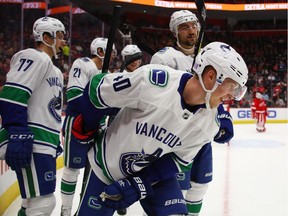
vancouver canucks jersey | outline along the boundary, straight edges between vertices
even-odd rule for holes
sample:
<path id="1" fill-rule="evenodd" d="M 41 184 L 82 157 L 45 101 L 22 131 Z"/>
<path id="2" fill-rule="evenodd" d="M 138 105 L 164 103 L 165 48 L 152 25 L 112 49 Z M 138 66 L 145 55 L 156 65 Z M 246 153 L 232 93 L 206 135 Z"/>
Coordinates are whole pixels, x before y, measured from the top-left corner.
<path id="1" fill-rule="evenodd" d="M 150 63 L 153 64 L 159 64 L 166 65 L 177 70 L 180 70 L 190 72 L 192 67 L 193 57 L 189 55 L 186 55 L 180 51 L 175 49 L 172 47 L 166 47 L 160 50 L 152 56 Z"/>
<path id="2" fill-rule="evenodd" d="M 60 142 L 59 137 L 61 126 L 62 98 L 63 80 L 63 76 L 60 70 L 54 66 L 50 57 L 44 52 L 34 49 L 28 49 L 20 51 L 13 56 L 11 60 L 10 69 L 7 75 L 7 79 L 3 89 L 0 95 L 0 101 L 1 113 L 3 121 L 3 127 L 0 132 L 0 156 L 5 153 L 7 144 L 7 127 L 12 126 L 29 126 L 34 133 L 34 137 L 33 152 L 48 154 L 56 156 L 56 149 Z"/>
<path id="3" fill-rule="evenodd" d="M 81 103 L 78 101 L 81 97 L 83 93 L 85 87 L 92 77 L 97 74 L 102 72 L 96 66 L 96 65 L 91 59 L 87 57 L 83 57 L 75 60 L 70 70 L 67 88 L 67 98 L 68 106 L 66 112 L 67 115 L 77 115 L 79 112 L 79 107 L 81 107 Z"/>
<path id="4" fill-rule="evenodd" d="M 154 160 L 168 153 L 174 152 L 179 163 L 185 166 L 191 163 L 198 150 L 205 144 L 211 141 L 219 128 L 219 123 L 216 117 L 217 109 L 207 110 L 203 104 L 192 108 L 186 105 L 182 97 L 182 92 L 187 81 L 191 78 L 191 74 L 185 72 L 177 71 L 167 66 L 150 64 L 139 68 L 132 73 L 120 73 L 94 76 L 89 86 L 89 100 L 92 104 L 92 108 L 86 108 L 86 113 L 84 112 L 85 121 L 94 121 L 93 117 L 107 108 L 115 107 L 122 108 L 103 135 L 103 139 L 91 149 L 88 155 L 91 166 L 98 177 L 104 182 L 109 183 L 107 179 L 114 180 L 118 180 L 139 171 Z"/>

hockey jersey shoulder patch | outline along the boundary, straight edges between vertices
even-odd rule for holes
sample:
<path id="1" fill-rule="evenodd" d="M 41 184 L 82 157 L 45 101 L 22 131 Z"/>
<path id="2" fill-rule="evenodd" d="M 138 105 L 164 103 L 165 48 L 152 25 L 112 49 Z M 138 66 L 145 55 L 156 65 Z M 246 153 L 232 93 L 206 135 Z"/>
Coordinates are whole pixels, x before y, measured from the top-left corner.
<path id="1" fill-rule="evenodd" d="M 165 87 L 167 85 L 168 81 L 168 72 L 166 70 L 156 69 L 151 69 L 150 72 L 149 77 L 149 81 L 154 85 L 160 86 L 161 87 Z"/>
<path id="2" fill-rule="evenodd" d="M 157 52 L 160 53 L 161 53 L 161 54 L 166 52 L 169 48 L 170 47 L 165 47 L 161 49 Z"/>
<path id="3" fill-rule="evenodd" d="M 85 62 L 89 62 L 91 60 L 87 57 L 82 57 L 81 60 Z"/>

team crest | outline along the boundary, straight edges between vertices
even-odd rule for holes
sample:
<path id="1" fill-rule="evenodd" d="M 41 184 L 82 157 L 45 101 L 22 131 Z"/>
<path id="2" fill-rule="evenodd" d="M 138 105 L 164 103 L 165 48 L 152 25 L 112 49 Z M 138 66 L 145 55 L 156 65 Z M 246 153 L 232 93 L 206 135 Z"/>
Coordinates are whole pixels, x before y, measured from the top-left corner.
<path id="1" fill-rule="evenodd" d="M 88 202 L 88 206 L 91 208 L 98 210 L 102 208 L 102 207 L 97 198 L 96 197 L 90 196 Z"/>
<path id="2" fill-rule="evenodd" d="M 62 102 L 61 91 L 59 91 L 59 95 L 57 96 L 53 96 L 55 97 L 51 99 L 48 105 L 48 108 L 49 112 L 54 119 L 59 123 L 61 123 L 61 116 L 56 112 L 58 111 L 59 113 L 59 109 L 61 113 L 61 106 Z"/>
<path id="3" fill-rule="evenodd" d="M 150 72 L 149 79 L 152 84 L 155 85 L 162 87 L 165 87 L 167 85 L 168 81 L 168 74 L 166 70 L 155 69 L 151 69 Z"/>
<path id="4" fill-rule="evenodd" d="M 157 149 L 154 153 L 150 154 L 145 154 L 145 152 L 144 151 L 140 152 L 129 152 L 121 155 L 120 161 L 120 165 L 122 173 L 127 176 L 133 174 L 138 171 L 147 166 L 155 160 L 159 158 L 161 155 L 162 151 L 161 149 Z"/>

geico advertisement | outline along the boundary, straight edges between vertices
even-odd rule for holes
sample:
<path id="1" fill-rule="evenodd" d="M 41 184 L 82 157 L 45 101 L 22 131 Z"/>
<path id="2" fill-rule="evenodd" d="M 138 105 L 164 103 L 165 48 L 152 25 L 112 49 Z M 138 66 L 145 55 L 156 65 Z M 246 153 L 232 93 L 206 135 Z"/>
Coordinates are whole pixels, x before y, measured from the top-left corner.
<path id="1" fill-rule="evenodd" d="M 233 120 L 251 120 L 252 118 L 252 114 L 251 109 L 247 108 L 230 108 L 230 112 L 233 118 Z M 287 115 L 288 109 L 286 108 L 268 108 L 268 113 L 267 120 L 287 120 L 288 114 Z"/>

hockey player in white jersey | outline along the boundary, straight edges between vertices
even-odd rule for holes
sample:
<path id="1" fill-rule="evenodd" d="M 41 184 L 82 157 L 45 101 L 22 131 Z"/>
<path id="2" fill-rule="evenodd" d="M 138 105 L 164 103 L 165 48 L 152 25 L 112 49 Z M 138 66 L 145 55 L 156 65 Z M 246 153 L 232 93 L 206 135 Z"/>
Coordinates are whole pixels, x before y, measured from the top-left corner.
<path id="1" fill-rule="evenodd" d="M 191 12 L 187 10 L 181 10 L 173 13 L 170 20 L 169 26 L 170 30 L 173 34 L 176 39 L 176 47 L 166 47 L 162 49 L 153 55 L 151 59 L 150 63 L 155 64 L 159 64 L 166 65 L 177 70 L 181 70 L 191 72 L 191 68 L 192 66 L 191 62 L 193 61 L 195 44 L 197 42 L 200 30 L 200 25 L 196 15 Z M 188 64 L 191 67 L 187 67 Z"/>
<path id="2" fill-rule="evenodd" d="M 55 207 L 56 201 L 54 194 L 56 183 L 56 158 L 60 143 L 63 78 L 62 72 L 52 64 L 52 59 L 53 55 L 56 59 L 66 43 L 64 39 L 65 28 L 60 20 L 50 17 L 44 17 L 36 20 L 33 26 L 33 34 L 37 45 L 36 49 L 29 48 L 18 52 L 12 57 L 9 71 L 7 74 L 7 80 L 0 95 L 0 108 L 3 121 L 3 126 L 0 131 L 0 158 L 5 159 L 6 162 L 16 173 L 21 195 L 23 200 L 21 209 L 18 213 L 19 216 L 50 215 Z"/>
<path id="3" fill-rule="evenodd" d="M 142 60 L 142 56 L 143 56 L 141 51 L 138 47 L 137 45 L 129 44 L 125 46 L 121 52 L 122 57 L 123 61 L 122 66 L 121 64 L 120 72 L 128 73 L 134 71 L 141 66 Z"/>
<path id="4" fill-rule="evenodd" d="M 91 58 L 87 57 L 78 58 L 74 62 L 70 70 L 67 91 L 67 101 L 68 101 L 65 118 L 63 126 L 64 146 L 64 164 L 63 175 L 61 181 L 61 197 L 62 201 L 61 214 L 63 216 L 70 216 L 79 173 L 81 168 L 84 168 L 87 160 L 87 153 L 90 147 L 89 145 L 77 145 L 71 134 L 71 124 L 75 116 L 79 115 L 82 105 L 81 101 L 84 88 L 94 75 L 101 73 L 108 40 L 107 38 L 96 37 L 91 43 L 90 48 Z M 116 53 L 115 45 L 113 43 L 113 51 L 111 55 L 111 60 L 115 57 Z"/>
<path id="5" fill-rule="evenodd" d="M 197 41 L 200 29 L 199 21 L 193 13 L 187 10 L 182 10 L 172 13 L 169 26 L 171 31 L 176 39 L 175 47 L 166 47 L 153 55 L 150 63 L 155 64 L 160 64 L 169 66 L 175 69 L 178 69 L 186 71 L 191 71 L 193 61 L 195 45 Z M 201 209 L 204 195 L 206 194 L 208 183 L 212 181 L 213 172 L 212 165 L 212 148 L 211 143 L 208 143 L 202 147 L 194 159 L 192 169 L 191 171 L 184 173 L 178 173 L 177 176 L 181 187 L 185 194 L 185 200 L 187 204 L 189 215 L 197 216 Z M 221 104 L 218 109 L 221 126 L 219 131 L 214 139 L 214 141 L 222 143 L 227 142 L 233 137 L 233 131 L 232 118 L 230 114 L 224 110 Z"/>
<path id="6" fill-rule="evenodd" d="M 229 45 L 219 42 L 213 42 L 203 48 L 197 57 L 193 70 L 196 75 L 182 71 L 177 71 L 167 66 L 152 64 L 142 66 L 132 73 L 101 74 L 94 76 L 84 91 L 82 103 L 82 114 L 78 116 L 73 123 L 72 133 L 82 144 L 89 143 L 98 129 L 95 124 L 114 107 L 121 109 L 111 124 L 89 152 L 88 157 L 91 167 L 87 182 L 77 215 L 112 215 L 116 209 L 127 208 L 139 199 L 147 215 L 179 215 L 188 214 L 186 204 L 176 178 L 176 173 L 188 169 L 197 153 L 202 146 L 212 141 L 219 129 L 219 121 L 217 117 L 217 107 L 226 100 L 233 99 L 241 99 L 247 89 L 245 85 L 248 77 L 248 69 L 242 57 Z"/>

